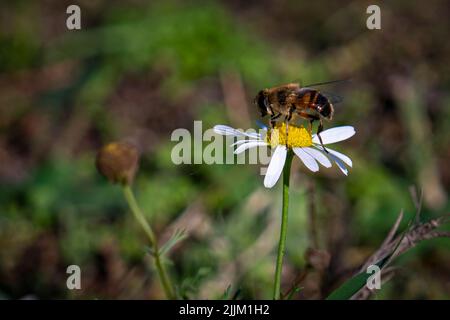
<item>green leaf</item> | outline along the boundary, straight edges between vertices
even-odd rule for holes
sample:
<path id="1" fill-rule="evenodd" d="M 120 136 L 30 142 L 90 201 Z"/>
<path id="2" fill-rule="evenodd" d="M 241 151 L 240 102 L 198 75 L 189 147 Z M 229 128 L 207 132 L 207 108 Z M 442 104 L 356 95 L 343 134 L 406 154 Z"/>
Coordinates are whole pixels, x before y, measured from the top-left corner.
<path id="1" fill-rule="evenodd" d="M 349 299 L 361 289 L 366 285 L 368 279 L 372 274 L 365 272 L 361 272 L 352 278 L 343 283 L 343 284 L 329 295 L 325 300 L 344 300 Z M 412 228 L 413 224 L 413 220 L 410 220 L 407 227 L 403 232 L 400 237 L 390 254 L 376 263 L 375 263 L 380 269 L 380 273 L 382 268 L 386 266 L 393 256 L 408 231 Z"/>
<path id="2" fill-rule="evenodd" d="M 231 291 L 231 283 L 226 289 L 223 294 L 219 299 L 220 300 L 228 300 L 230 299 Z"/>
<path id="3" fill-rule="evenodd" d="M 329 295 L 325 300 L 346 300 L 351 298 L 355 294 L 362 288 L 366 285 L 368 278 L 373 274 L 365 272 L 361 272 L 352 278 L 343 283 L 343 284 Z M 383 259 L 379 262 L 375 264 L 380 268 L 380 270 L 384 267 L 389 260 L 392 255 L 388 255 L 387 257 Z"/>
<path id="4" fill-rule="evenodd" d="M 361 272 L 349 280 L 348 280 L 338 288 L 331 293 L 327 298 L 327 300 L 344 300 L 349 299 L 363 287 L 366 285 L 368 279 L 372 274 L 365 272 Z M 409 231 L 413 228 L 413 219 L 411 219 L 405 229 L 402 233 L 399 240 L 398 240 L 390 254 L 389 254 L 375 264 L 380 268 L 380 272 L 390 261 L 394 254 L 397 250 L 406 234 Z"/>
<path id="5" fill-rule="evenodd" d="M 187 236 L 185 230 L 176 230 L 169 240 L 161 247 L 160 251 L 160 255 L 163 256 L 169 252 L 171 248 L 172 248 L 178 243 L 185 239 Z"/>
<path id="6" fill-rule="evenodd" d="M 292 300 L 293 296 L 299 292 L 304 288 L 302 287 L 297 287 L 297 286 L 291 290 L 285 298 L 285 300 Z"/>

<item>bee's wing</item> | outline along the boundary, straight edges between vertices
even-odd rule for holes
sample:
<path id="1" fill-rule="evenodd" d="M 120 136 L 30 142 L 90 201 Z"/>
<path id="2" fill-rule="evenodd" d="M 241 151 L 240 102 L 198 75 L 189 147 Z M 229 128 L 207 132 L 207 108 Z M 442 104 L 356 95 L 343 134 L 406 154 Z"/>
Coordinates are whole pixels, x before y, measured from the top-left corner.
<path id="1" fill-rule="evenodd" d="M 321 95 L 322 94 L 327 97 L 332 104 L 337 104 L 342 102 L 343 101 L 343 97 L 332 93 L 321 91 Z"/>
<path id="2" fill-rule="evenodd" d="M 351 79 L 340 79 L 338 80 L 334 80 L 325 82 L 310 84 L 309 84 L 303 87 L 307 88 L 305 87 L 311 88 L 319 86 L 329 85 L 339 83 L 337 84 L 343 83 L 347 83 L 353 80 Z M 335 104 L 339 103 L 343 101 L 343 99 L 341 96 L 325 91 L 319 90 L 321 94 L 322 94 L 328 98 L 331 103 Z"/>

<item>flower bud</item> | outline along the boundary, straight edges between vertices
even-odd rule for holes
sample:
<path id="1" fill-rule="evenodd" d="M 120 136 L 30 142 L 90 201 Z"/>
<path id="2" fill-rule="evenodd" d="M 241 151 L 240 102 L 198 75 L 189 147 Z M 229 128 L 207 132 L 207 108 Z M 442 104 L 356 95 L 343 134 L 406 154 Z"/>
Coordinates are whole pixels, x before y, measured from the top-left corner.
<path id="1" fill-rule="evenodd" d="M 96 162 L 96 166 L 99 172 L 108 179 L 111 183 L 118 183 L 128 185 L 132 183 L 138 167 L 139 157 L 139 153 L 136 147 L 129 143 L 125 142 L 112 142 L 101 148 L 97 155 Z"/>

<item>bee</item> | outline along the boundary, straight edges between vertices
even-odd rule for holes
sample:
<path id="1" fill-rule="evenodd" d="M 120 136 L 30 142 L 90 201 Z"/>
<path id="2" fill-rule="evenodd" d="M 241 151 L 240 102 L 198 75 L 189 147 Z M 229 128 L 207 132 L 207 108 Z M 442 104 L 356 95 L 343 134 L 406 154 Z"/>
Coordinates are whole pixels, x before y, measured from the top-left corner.
<path id="1" fill-rule="evenodd" d="M 262 90 L 255 97 L 254 102 L 258 108 L 262 117 L 270 114 L 270 121 L 272 129 L 281 116 L 286 123 L 286 134 L 288 134 L 288 123 L 297 118 L 309 120 L 309 129 L 311 133 L 313 121 L 319 121 L 317 135 L 321 144 L 325 151 L 326 151 L 319 133 L 323 131 L 323 120 L 331 121 L 334 113 L 334 107 L 331 99 L 326 96 L 319 91 L 308 86 L 303 87 L 298 83 L 291 83 Z M 328 83 L 319 83 L 315 85 L 329 84 Z"/>

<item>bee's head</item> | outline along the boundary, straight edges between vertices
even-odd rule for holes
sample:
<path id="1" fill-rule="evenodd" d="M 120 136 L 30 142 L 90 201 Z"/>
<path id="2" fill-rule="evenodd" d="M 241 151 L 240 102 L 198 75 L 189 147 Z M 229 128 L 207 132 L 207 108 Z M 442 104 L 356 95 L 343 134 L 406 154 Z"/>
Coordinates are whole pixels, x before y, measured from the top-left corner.
<path id="1" fill-rule="evenodd" d="M 269 104 L 268 99 L 268 91 L 269 90 L 265 89 L 259 92 L 255 98 L 254 101 L 255 104 L 258 108 L 262 117 L 263 117 L 268 114 L 272 114 L 272 111 Z"/>
<path id="2" fill-rule="evenodd" d="M 333 105 L 331 103 L 327 103 L 319 107 L 319 112 L 322 117 L 328 120 L 331 120 L 333 115 L 334 111 Z"/>
<path id="3" fill-rule="evenodd" d="M 328 119 L 326 120 L 331 120 L 334 112 L 334 108 L 330 100 L 321 94 L 318 95 L 317 101 L 318 105 L 317 110 L 323 118 Z"/>

